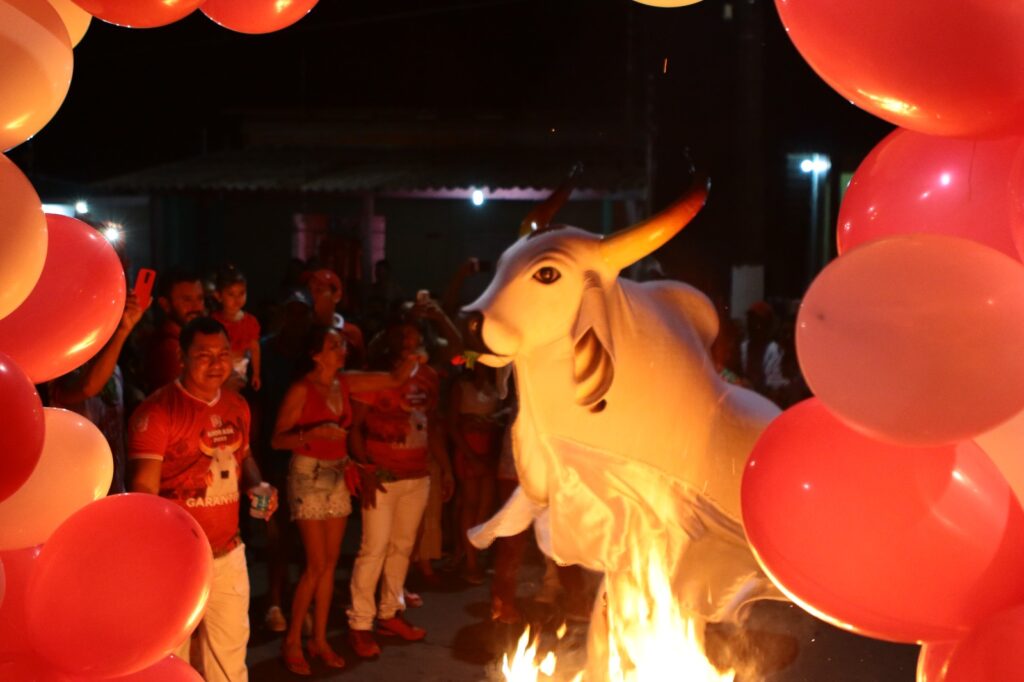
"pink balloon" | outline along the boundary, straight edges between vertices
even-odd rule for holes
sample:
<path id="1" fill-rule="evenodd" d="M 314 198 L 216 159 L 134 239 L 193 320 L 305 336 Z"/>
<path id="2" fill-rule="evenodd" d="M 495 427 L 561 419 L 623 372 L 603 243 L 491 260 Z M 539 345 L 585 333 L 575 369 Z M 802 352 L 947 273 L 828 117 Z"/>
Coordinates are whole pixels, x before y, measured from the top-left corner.
<path id="1" fill-rule="evenodd" d="M 44 408 L 45 436 L 39 461 L 28 480 L 9 498 L 0 503 L 0 549 L 15 549 L 33 546 L 45 542 L 61 523 L 78 510 L 107 494 L 113 475 L 113 459 L 109 445 L 102 432 L 84 416 L 59 408 Z"/>
<path id="2" fill-rule="evenodd" d="M 927 232 L 967 238 L 998 250 L 1015 259 L 1020 259 L 1019 246 L 1024 238 L 1024 138 L 1014 137 L 991 141 L 964 140 L 936 137 L 898 129 L 881 141 L 857 169 L 843 199 L 838 220 L 837 243 L 841 254 L 856 246 L 877 238 L 899 234 Z"/>
<path id="3" fill-rule="evenodd" d="M 59 15 L 47 0 L 0 0 L 0 62 L 3 66 L 4 77 L 0 81 L 0 151 L 7 150 L 29 139 L 41 130 L 56 113 L 67 95 L 73 71 L 73 52 L 68 32 Z"/>
<path id="4" fill-rule="evenodd" d="M 931 445 L 967 439 L 992 428 L 1024 408 L 1024 265 L 973 241 L 938 235 L 918 234 L 889 237 L 866 244 L 836 259 L 821 272 L 806 293 L 797 318 L 796 345 L 799 362 L 811 390 L 841 419 L 875 438 L 904 444 Z"/>
<path id="5" fill-rule="evenodd" d="M 7 499 L 25 483 L 37 465 L 43 446 L 44 428 L 43 407 L 38 394 L 28 376 L 8 357 L 0 352 L 0 415 L 4 415 L 4 426 L 0 431 L 0 503 Z"/>
<path id="6" fill-rule="evenodd" d="M 283 3 L 278 0 L 206 0 L 201 7 L 201 11 L 214 22 L 228 29 L 247 34 L 265 34 L 285 28 L 299 21 L 317 4 L 318 0 L 293 0 Z"/>
<path id="7" fill-rule="evenodd" d="M 117 328 L 124 308 L 126 289 L 124 274 L 116 252 L 97 230 L 78 220 L 59 215 L 47 214 L 48 249 L 42 274 L 28 298 L 15 310 L 0 321 L 0 351 L 9 355 L 37 385 L 60 376 L 83 364 L 99 351 Z"/>
<path id="8" fill-rule="evenodd" d="M 919 656 L 916 674 L 916 682 L 944 682 L 949 661 L 957 642 L 939 642 L 937 643 L 927 643 L 922 646 Z"/>
<path id="9" fill-rule="evenodd" d="M 15 164 L 0 154 L 0 224 L 4 225 L 0 233 L 0 319 L 9 314 L 24 302 L 36 284 L 44 267 L 47 248 L 47 226 L 40 199 L 28 179 Z M 0 98 L 3 93 L 0 85 Z"/>
<path id="10" fill-rule="evenodd" d="M 929 448 L 913 448 L 876 442 L 851 429 L 830 414 L 819 400 L 811 399 L 791 407 L 769 425 L 756 444 L 744 471 L 741 492 L 744 527 L 758 560 L 780 588 L 804 608 L 836 626 L 872 637 L 901 642 L 957 640 L 987 616 L 1024 600 L 1024 512 L 997 469 L 973 442 Z"/>
<path id="11" fill-rule="evenodd" d="M 823 2 L 819 0 L 776 0 L 776 6 L 789 36 L 811 67 L 846 99 L 873 114 L 902 127 L 934 135 L 973 137 L 1020 132 L 1024 127 L 1020 112 L 1024 106 L 1024 22 L 1024 10 L 1014 2 L 983 2 L 965 4 L 957 0 L 860 0 L 856 2 Z"/>
<path id="12" fill-rule="evenodd" d="M 1019 605 L 987 619 L 956 645 L 947 667 L 945 682 L 1014 682 L 1024 679 L 1024 605 Z"/>
<path id="13" fill-rule="evenodd" d="M 127 675 L 156 664 L 188 636 L 201 619 L 212 581 L 212 551 L 203 529 L 182 507 L 153 494 L 121 494 L 101 499 L 76 512 L 53 533 L 41 552 L 28 588 L 28 633 L 33 649 L 51 664 L 67 673 L 100 677 Z"/>
<path id="14" fill-rule="evenodd" d="M 17 550 L 0 551 L 0 559 L 4 566 L 6 588 L 4 601 L 0 606 L 0 659 L 4 659 L 4 654 L 28 651 L 29 647 L 26 630 L 26 593 L 29 580 L 42 546 Z M 0 675 L 0 679 L 13 679 L 4 677 Z"/>
<path id="15" fill-rule="evenodd" d="M 109 23 L 132 28 L 149 28 L 167 25 L 176 22 L 194 11 L 204 0 L 74 0 L 75 3 L 95 17 Z"/>

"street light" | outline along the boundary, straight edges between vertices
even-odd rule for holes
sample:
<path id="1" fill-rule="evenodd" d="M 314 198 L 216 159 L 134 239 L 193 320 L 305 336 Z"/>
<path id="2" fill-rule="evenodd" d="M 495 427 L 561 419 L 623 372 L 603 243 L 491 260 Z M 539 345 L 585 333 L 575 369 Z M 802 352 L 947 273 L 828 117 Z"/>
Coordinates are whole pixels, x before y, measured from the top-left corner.
<path id="1" fill-rule="evenodd" d="M 807 254 L 807 270 L 809 280 L 813 278 L 817 271 L 827 263 L 829 255 L 829 241 L 827 237 L 827 228 L 822 228 L 819 209 L 821 201 L 821 186 L 831 167 L 829 156 L 815 153 L 800 160 L 799 167 L 802 172 L 810 176 L 811 184 L 810 211 L 810 236 Z"/>
<path id="2" fill-rule="evenodd" d="M 108 221 L 103 223 L 101 232 L 107 241 L 116 246 L 121 241 L 123 234 L 123 227 L 121 224 L 114 222 Z"/>
<path id="3" fill-rule="evenodd" d="M 473 189 L 471 195 L 471 200 L 474 206 L 482 206 L 485 200 L 485 196 L 483 191 L 479 189 Z"/>

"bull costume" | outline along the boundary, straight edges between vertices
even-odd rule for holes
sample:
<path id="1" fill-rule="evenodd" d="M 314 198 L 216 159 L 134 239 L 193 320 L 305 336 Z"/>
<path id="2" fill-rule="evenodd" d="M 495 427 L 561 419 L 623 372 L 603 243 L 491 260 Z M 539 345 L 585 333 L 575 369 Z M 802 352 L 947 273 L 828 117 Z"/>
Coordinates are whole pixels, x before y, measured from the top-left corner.
<path id="1" fill-rule="evenodd" d="M 604 572 L 607 597 L 625 587 L 644 587 L 636 571 L 650 547 L 662 552 L 674 599 L 685 613 L 700 621 L 738 621 L 752 600 L 784 598 L 759 567 L 746 542 L 740 514 L 740 482 L 746 459 L 761 431 L 779 410 L 754 392 L 725 383 L 716 372 L 708 350 L 718 331 L 718 318 L 709 300 L 694 288 L 671 280 L 639 283 L 617 278 L 620 271 L 663 245 L 696 215 L 707 197 L 707 183 L 703 181 L 658 216 L 605 238 L 571 227 L 548 227 L 548 222 L 572 190 L 566 183 L 524 221 L 521 238 L 502 255 L 489 288 L 464 311 L 483 363 L 497 367 L 514 366 L 521 408 L 512 430 L 519 489 L 493 519 L 471 531 L 472 542 L 483 548 L 497 537 L 516 534 L 533 523 L 541 548 L 558 562 Z M 606 679 L 609 656 L 629 665 L 629 651 L 608 652 L 608 626 L 624 615 L 602 611 L 605 602 L 613 609 L 614 599 L 598 600 L 591 622 L 587 679 Z"/>

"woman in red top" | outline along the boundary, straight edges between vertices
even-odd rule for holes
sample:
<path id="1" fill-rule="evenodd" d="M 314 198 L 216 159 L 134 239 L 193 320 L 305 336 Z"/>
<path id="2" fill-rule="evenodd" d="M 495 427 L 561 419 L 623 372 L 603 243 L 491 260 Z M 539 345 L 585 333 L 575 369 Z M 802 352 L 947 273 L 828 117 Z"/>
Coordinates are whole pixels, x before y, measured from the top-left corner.
<path id="1" fill-rule="evenodd" d="M 345 469 L 349 465 L 347 439 L 352 416 L 350 392 L 377 391 L 401 385 L 416 364 L 413 359 L 391 373 L 341 373 L 347 354 L 346 341 L 336 329 L 315 326 L 308 337 L 302 377 L 288 389 L 278 413 L 271 448 L 292 451 L 288 480 L 288 492 L 293 518 L 299 528 L 306 554 L 306 567 L 295 590 L 289 626 L 282 649 L 285 665 L 295 674 L 308 675 L 312 673 L 302 651 L 301 630 L 311 602 L 313 606 L 313 635 L 307 646 L 309 656 L 323 660 L 329 667 L 340 668 L 345 664 L 341 656 L 332 650 L 326 639 L 326 626 L 334 585 L 334 575 L 348 516 L 351 512 L 350 496 L 345 480 Z"/>

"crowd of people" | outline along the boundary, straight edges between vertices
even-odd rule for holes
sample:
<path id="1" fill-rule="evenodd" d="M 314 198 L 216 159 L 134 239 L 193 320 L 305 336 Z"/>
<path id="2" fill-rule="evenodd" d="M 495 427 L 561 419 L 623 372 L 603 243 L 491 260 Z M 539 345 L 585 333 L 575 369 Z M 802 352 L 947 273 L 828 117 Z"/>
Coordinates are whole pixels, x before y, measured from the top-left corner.
<path id="1" fill-rule="evenodd" d="M 183 506 L 204 528 L 214 556 L 214 582 L 202 623 L 175 653 L 198 669 L 207 681 L 246 681 L 246 650 L 249 637 L 250 586 L 244 538 L 258 532 L 269 579 L 263 627 L 282 634 L 281 661 L 295 675 L 311 675 L 314 663 L 341 669 L 346 663 L 327 638 L 335 588 L 349 516 L 358 513 L 361 534 L 345 601 L 349 643 L 356 656 L 371 659 L 381 654 L 379 636 L 421 641 L 427 632 L 406 618 L 407 609 L 423 604 L 423 597 L 405 587 L 411 566 L 427 589 L 441 582 L 437 570 L 452 569 L 467 586 L 484 584 L 490 567 L 492 618 L 511 624 L 522 619 L 516 601 L 517 572 L 530 541 L 528 533 L 502 540 L 485 557 L 468 542 L 465 531 L 488 518 L 517 485 L 509 427 L 515 413 L 514 387 L 499 386 L 495 373 L 464 351 L 455 319 L 463 281 L 481 267 L 473 258 L 458 271 L 439 302 L 425 290 L 407 298 L 390 277 L 385 263 L 378 264 L 375 283 L 357 304 L 333 270 L 300 263 L 276 304 L 257 316 L 248 310 L 245 274 L 230 264 L 207 278 L 180 269 L 159 274 L 153 306 L 130 294 L 117 332 L 89 363 L 47 386 L 49 404 L 79 411 L 99 426 L 110 443 L 116 466 L 111 491 L 159 494 Z M 771 306 L 761 303 L 748 311 L 746 338 L 727 322 L 712 354 L 725 379 L 748 385 L 785 404 L 804 390 L 790 345 L 778 332 Z M 562 591 L 566 615 L 587 620 L 592 604 L 580 569 L 548 563 L 538 601 L 551 600 Z M 289 568 L 297 538 L 303 553 L 301 576 L 293 586 Z M 246 507 L 254 523 L 239 522 Z"/>

